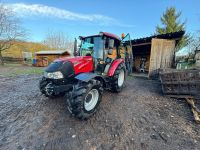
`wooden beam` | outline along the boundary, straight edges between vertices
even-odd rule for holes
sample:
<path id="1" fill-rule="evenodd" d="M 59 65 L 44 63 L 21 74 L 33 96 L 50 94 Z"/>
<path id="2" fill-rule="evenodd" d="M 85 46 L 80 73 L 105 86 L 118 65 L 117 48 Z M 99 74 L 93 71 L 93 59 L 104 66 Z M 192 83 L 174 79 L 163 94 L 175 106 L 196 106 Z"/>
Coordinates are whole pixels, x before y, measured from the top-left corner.
<path id="1" fill-rule="evenodd" d="M 190 98 L 186 98 L 187 103 L 191 106 L 191 110 L 193 114 L 194 118 L 197 123 L 200 123 L 200 110 L 195 106 L 193 98 L 189 99 Z"/>
<path id="2" fill-rule="evenodd" d="M 139 46 L 150 45 L 151 45 L 151 42 L 147 42 L 147 43 L 136 44 L 132 44 L 133 47 Z"/>

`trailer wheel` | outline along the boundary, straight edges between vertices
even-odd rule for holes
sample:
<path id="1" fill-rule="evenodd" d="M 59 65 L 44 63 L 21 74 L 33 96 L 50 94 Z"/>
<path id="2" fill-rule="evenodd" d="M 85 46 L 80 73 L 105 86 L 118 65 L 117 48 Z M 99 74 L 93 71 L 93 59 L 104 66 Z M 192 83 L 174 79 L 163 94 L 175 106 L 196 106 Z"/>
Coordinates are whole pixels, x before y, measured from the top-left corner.
<path id="1" fill-rule="evenodd" d="M 114 74 L 111 78 L 111 87 L 112 91 L 116 92 L 120 92 L 122 89 L 124 84 L 125 78 L 125 74 L 126 74 L 125 70 L 125 66 L 121 63 L 121 65 L 120 63 L 114 73 Z"/>
<path id="2" fill-rule="evenodd" d="M 73 91 L 66 94 L 67 104 L 68 109 L 71 114 L 76 117 L 80 119 L 86 119 L 90 117 L 90 116 L 94 114 L 101 100 L 103 90 L 101 82 L 93 79 L 87 83 L 81 83 L 81 85 L 78 85 Z"/>

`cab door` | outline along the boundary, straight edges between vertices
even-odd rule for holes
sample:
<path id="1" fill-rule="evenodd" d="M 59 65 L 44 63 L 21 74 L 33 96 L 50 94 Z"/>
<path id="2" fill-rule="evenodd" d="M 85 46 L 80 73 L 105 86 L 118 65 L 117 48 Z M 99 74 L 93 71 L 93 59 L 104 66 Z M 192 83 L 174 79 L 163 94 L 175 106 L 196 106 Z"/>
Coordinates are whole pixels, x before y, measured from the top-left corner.
<path id="1" fill-rule="evenodd" d="M 122 55 L 124 52 L 124 55 L 126 51 L 128 53 L 130 57 L 134 57 L 132 55 L 132 46 L 131 41 L 130 34 L 127 34 L 122 40 L 120 45 L 122 45 L 124 49 L 123 51 L 122 49 Z"/>
<path id="2" fill-rule="evenodd" d="M 124 59 L 125 59 L 125 61 L 126 67 L 129 73 L 132 73 L 133 61 L 132 46 L 131 41 L 130 34 L 127 34 L 122 40 L 120 44 L 120 50 L 119 48 L 120 52 L 120 57 Z"/>

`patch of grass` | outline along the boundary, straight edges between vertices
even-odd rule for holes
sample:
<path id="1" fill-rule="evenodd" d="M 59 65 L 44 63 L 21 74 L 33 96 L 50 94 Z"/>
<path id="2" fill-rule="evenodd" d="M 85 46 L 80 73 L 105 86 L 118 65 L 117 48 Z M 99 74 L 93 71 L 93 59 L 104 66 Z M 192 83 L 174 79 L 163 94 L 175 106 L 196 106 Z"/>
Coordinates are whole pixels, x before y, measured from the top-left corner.
<path id="1" fill-rule="evenodd" d="M 196 66 L 192 63 L 189 63 L 185 62 L 183 63 L 178 63 L 177 65 L 177 69 L 191 69 L 195 67 Z"/>
<path id="2" fill-rule="evenodd" d="M 23 65 L 21 64 L 15 63 L 9 64 L 11 63 L 5 63 L 3 64 L 5 65 L 1 66 L 0 67 L 19 67 Z"/>
<path id="3" fill-rule="evenodd" d="M 0 76 L 15 76 L 19 75 L 32 74 L 42 74 L 44 70 L 44 68 L 40 67 L 25 66 L 20 64 L 5 64 L 4 66 L 0 66 Z"/>
<path id="4" fill-rule="evenodd" d="M 133 78 L 133 74 L 129 75 L 127 75 L 126 80 L 132 80 Z"/>
<path id="5" fill-rule="evenodd" d="M 29 74 L 42 74 L 44 70 L 44 68 L 40 68 L 30 67 L 29 68 L 23 69 L 18 69 L 12 73 L 15 75 Z"/>

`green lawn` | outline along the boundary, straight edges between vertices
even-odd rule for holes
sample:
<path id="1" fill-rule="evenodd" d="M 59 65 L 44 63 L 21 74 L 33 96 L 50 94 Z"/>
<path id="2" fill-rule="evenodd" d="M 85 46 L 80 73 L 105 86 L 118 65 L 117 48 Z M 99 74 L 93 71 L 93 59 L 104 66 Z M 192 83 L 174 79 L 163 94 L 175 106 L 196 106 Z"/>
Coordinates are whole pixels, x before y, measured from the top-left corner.
<path id="1" fill-rule="evenodd" d="M 191 63 L 183 62 L 182 63 L 178 63 L 177 65 L 177 69 L 190 69 L 194 68 L 195 65 Z"/>
<path id="2" fill-rule="evenodd" d="M 0 66 L 0 76 L 15 76 L 19 75 L 32 74 L 42 74 L 44 69 L 43 67 L 37 67 L 27 66 L 20 64 L 5 64 L 4 66 Z"/>
<path id="3" fill-rule="evenodd" d="M 12 73 L 18 75 L 23 74 L 42 74 L 43 72 L 43 68 L 39 68 L 31 67 L 30 68 L 22 69 L 17 70 Z"/>

